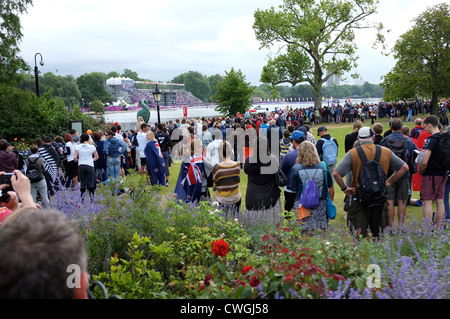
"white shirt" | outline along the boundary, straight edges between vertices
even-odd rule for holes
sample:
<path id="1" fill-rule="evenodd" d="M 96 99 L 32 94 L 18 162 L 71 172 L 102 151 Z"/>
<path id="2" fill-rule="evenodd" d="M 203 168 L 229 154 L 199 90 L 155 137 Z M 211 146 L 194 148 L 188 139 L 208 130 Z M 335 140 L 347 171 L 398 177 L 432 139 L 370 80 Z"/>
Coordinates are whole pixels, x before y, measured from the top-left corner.
<path id="1" fill-rule="evenodd" d="M 214 166 L 220 162 L 219 145 L 224 141 L 220 139 L 217 139 L 208 144 L 208 145 L 205 158 Z"/>
<path id="2" fill-rule="evenodd" d="M 86 144 L 83 143 L 76 146 L 76 150 L 78 153 L 78 165 L 86 165 L 94 167 L 93 154 L 96 150 L 96 148 L 94 145 Z"/>
<path id="3" fill-rule="evenodd" d="M 75 142 L 67 142 L 66 145 L 67 148 L 70 149 L 70 153 L 67 157 L 67 161 L 73 161 L 74 158 L 75 148 L 77 145 Z"/>
<path id="4" fill-rule="evenodd" d="M 136 137 L 139 146 L 140 158 L 145 158 L 145 152 L 144 154 L 145 147 L 148 141 L 147 138 L 146 133 L 142 132 L 139 132 Z"/>

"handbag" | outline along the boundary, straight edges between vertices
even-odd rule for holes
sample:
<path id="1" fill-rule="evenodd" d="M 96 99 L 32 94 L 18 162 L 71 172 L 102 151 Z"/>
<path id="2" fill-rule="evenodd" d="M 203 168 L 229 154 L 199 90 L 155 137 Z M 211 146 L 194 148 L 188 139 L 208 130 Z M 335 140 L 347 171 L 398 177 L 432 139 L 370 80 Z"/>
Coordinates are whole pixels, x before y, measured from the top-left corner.
<path id="1" fill-rule="evenodd" d="M 327 170 L 327 166 L 326 166 L 325 162 L 322 161 L 322 164 L 324 168 L 325 178 L 325 183 L 327 190 L 327 196 L 326 211 L 328 219 L 335 219 L 336 215 L 336 207 L 332 200 L 331 199 L 328 190 L 328 183 L 326 174 Z"/>
<path id="2" fill-rule="evenodd" d="M 277 180 L 277 185 L 280 187 L 286 187 L 287 185 L 287 178 L 285 174 L 281 169 L 282 168 L 278 168 L 277 176 L 276 182 Z"/>

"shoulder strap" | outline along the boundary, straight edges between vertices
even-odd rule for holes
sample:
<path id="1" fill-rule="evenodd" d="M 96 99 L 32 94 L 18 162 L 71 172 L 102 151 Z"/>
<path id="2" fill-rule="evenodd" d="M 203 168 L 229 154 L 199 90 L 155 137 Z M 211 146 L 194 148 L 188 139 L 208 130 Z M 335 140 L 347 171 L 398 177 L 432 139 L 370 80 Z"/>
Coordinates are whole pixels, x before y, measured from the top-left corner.
<path id="1" fill-rule="evenodd" d="M 374 159 L 377 162 L 379 162 L 381 157 L 381 150 L 382 152 L 381 146 L 377 145 L 375 145 L 376 147 L 376 151 Z"/>
<path id="2" fill-rule="evenodd" d="M 325 162 L 323 161 L 321 162 L 324 170 L 324 174 L 325 184 L 328 191 L 328 187 L 327 174 L 326 176 L 327 171 L 327 167 Z"/>
<path id="3" fill-rule="evenodd" d="M 359 147 L 356 147 L 356 149 L 360 158 L 364 165 L 367 161 L 368 161 L 366 156 L 361 146 L 357 146 Z"/>

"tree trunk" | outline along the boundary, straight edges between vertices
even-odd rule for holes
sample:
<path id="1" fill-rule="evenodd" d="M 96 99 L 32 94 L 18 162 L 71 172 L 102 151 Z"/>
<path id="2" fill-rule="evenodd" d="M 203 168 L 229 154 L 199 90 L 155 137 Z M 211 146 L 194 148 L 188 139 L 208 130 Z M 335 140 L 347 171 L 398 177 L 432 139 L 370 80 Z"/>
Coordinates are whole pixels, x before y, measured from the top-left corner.
<path id="1" fill-rule="evenodd" d="M 432 93 L 431 110 L 431 114 L 434 115 L 438 116 L 438 109 L 439 111 L 438 105 L 438 101 L 437 94 L 434 90 Z"/>
<path id="2" fill-rule="evenodd" d="M 320 109 L 322 106 L 322 90 L 321 85 L 318 89 L 314 88 L 314 107 Z"/>

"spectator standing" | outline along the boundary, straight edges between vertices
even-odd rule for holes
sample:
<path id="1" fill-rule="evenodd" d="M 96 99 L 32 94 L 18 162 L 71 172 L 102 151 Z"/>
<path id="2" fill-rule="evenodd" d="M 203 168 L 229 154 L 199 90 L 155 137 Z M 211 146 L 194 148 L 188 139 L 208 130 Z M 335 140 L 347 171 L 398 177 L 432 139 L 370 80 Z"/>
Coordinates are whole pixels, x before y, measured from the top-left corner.
<path id="1" fill-rule="evenodd" d="M 165 165 L 164 158 L 161 151 L 159 144 L 155 137 L 154 131 L 147 131 L 147 137 L 148 141 L 145 147 L 144 152 L 146 157 L 147 169 L 147 173 L 150 179 L 151 185 L 165 185 Z"/>
<path id="2" fill-rule="evenodd" d="M 71 134 L 67 133 L 64 136 L 64 140 L 66 144 L 66 148 L 67 152 L 66 157 L 66 166 L 65 164 L 66 172 L 66 178 L 65 187 L 67 188 L 73 186 L 77 186 L 78 184 L 78 169 L 77 164 L 74 160 L 74 158 L 75 148 L 77 144 L 73 141 L 73 138 Z"/>
<path id="3" fill-rule="evenodd" d="M 121 155 L 126 151 L 126 147 L 125 143 L 118 139 L 116 134 L 112 130 L 108 130 L 106 136 L 107 140 L 104 144 L 103 152 L 106 157 L 106 165 L 111 186 L 112 195 L 117 194 L 118 190 L 117 186 L 120 182 Z"/>
<path id="4" fill-rule="evenodd" d="M 97 152 L 98 156 L 98 160 L 94 162 L 96 181 L 98 183 L 106 182 L 108 180 L 108 176 L 106 159 L 106 155 L 104 151 L 104 147 L 106 142 L 101 139 L 102 137 L 98 132 L 94 132 L 96 133 L 93 133 L 93 138 L 94 142 Z"/>
<path id="5" fill-rule="evenodd" d="M 32 145 L 30 148 L 31 155 L 26 159 L 27 168 L 30 168 L 32 164 L 36 166 L 39 171 L 41 175 L 38 180 L 32 181 L 30 179 L 30 189 L 32 198 L 35 203 L 37 199 L 37 193 L 39 193 L 43 203 L 43 208 L 49 208 L 50 204 L 49 202 L 47 184 L 44 175 L 45 171 L 45 167 L 44 160 L 40 158 L 38 153 L 39 149 L 37 145 Z"/>
<path id="6" fill-rule="evenodd" d="M 287 178 L 287 184 L 285 188 L 284 195 L 285 200 L 284 205 L 284 210 L 289 211 L 293 208 L 296 196 L 296 191 L 290 190 L 290 173 L 292 168 L 296 163 L 298 155 L 298 149 L 301 143 L 305 140 L 305 136 L 303 132 L 299 131 L 294 131 L 291 135 L 292 140 L 292 144 L 293 150 L 287 153 L 280 164 L 280 168 L 284 173 Z"/>
<path id="7" fill-rule="evenodd" d="M 78 144 L 79 140 L 79 137 L 77 131 L 74 129 L 73 128 L 70 132 L 73 141 Z"/>
<path id="8" fill-rule="evenodd" d="M 170 173 L 169 168 L 170 164 L 169 161 L 169 157 L 170 147 L 171 143 L 169 134 L 163 131 L 163 125 L 158 123 L 157 127 L 157 131 L 155 135 L 156 140 L 157 140 L 164 159 L 165 167 L 165 186 L 169 188 L 169 179 Z"/>
<path id="9" fill-rule="evenodd" d="M 415 140 L 417 140 L 420 135 L 422 132 L 424 128 L 423 129 L 422 122 L 423 122 L 422 119 L 419 118 L 415 120 L 415 127 L 411 130 L 410 135 L 411 138 Z"/>
<path id="10" fill-rule="evenodd" d="M 317 150 L 313 144 L 307 141 L 301 143 L 298 149 L 298 156 L 296 160 L 296 164 L 291 168 L 289 187 L 291 190 L 296 192 L 296 196 L 293 208 L 299 211 L 301 197 L 304 187 L 309 180 L 313 179 L 317 187 L 319 199 L 319 205 L 311 210 L 310 216 L 301 220 L 301 229 L 305 231 L 312 231 L 318 229 L 326 229 L 328 225 L 328 219 L 326 210 L 328 194 L 329 192 L 332 201 L 334 198 L 334 190 L 332 177 L 329 170 L 325 171 L 318 155 Z M 328 181 L 325 183 L 325 178 Z"/>
<path id="11" fill-rule="evenodd" d="M 255 141 L 253 154 L 246 158 L 244 165 L 244 171 L 248 176 L 248 182 L 245 201 L 246 210 L 245 214 L 260 216 L 264 220 L 275 224 L 280 221 L 282 211 L 280 197 L 280 190 L 277 183 L 277 178 L 279 163 L 278 159 L 275 155 L 271 155 L 268 141 L 266 137 L 260 136 Z"/>
<path id="12" fill-rule="evenodd" d="M 240 210 L 241 202 L 241 195 L 239 187 L 240 181 L 240 164 L 231 160 L 232 152 L 231 146 L 228 142 L 224 141 L 220 145 L 219 150 L 220 158 L 220 162 L 215 165 L 212 171 L 213 186 L 214 198 L 227 214 L 234 214 Z"/>
<path id="13" fill-rule="evenodd" d="M 438 118 L 434 115 L 430 115 L 423 122 L 425 130 L 431 135 L 425 142 L 423 149 L 424 151 L 422 160 L 419 166 L 419 173 L 423 176 L 421 184 L 421 195 L 423 200 L 424 214 L 424 218 L 431 224 L 433 213 L 433 208 L 432 203 L 435 202 L 436 206 L 436 230 L 439 230 L 441 222 L 444 216 L 445 208 L 444 203 L 445 193 L 445 189 L 447 178 L 447 171 L 440 170 L 438 162 L 442 160 L 436 156 L 440 134 Z"/>
<path id="14" fill-rule="evenodd" d="M 39 155 L 43 158 L 45 165 L 46 170 L 44 175 L 47 183 L 47 186 L 50 196 L 53 196 L 58 188 L 59 179 L 60 175 L 59 171 L 60 165 L 60 159 L 58 154 L 56 150 L 52 144 L 52 139 L 49 137 L 45 137 L 43 142 L 40 138 L 35 141 L 39 148 Z"/>
<path id="15" fill-rule="evenodd" d="M 353 148 L 345 155 L 333 173 L 334 178 L 337 184 L 349 199 L 350 203 L 348 210 L 347 220 L 350 231 L 359 231 L 363 237 L 367 237 L 369 230 L 376 238 L 389 225 L 388 208 L 388 203 L 386 202 L 377 206 L 366 207 L 361 204 L 358 199 L 359 177 L 363 163 L 358 153 L 358 148 Z M 374 160 L 377 150 L 381 151 L 379 162 L 386 177 L 390 168 L 396 172 L 386 180 L 386 186 L 389 186 L 405 174 L 409 166 L 388 149 L 379 145 L 375 146 L 373 143 L 375 134 L 369 127 L 364 127 L 359 130 L 358 137 L 359 146 L 364 153 L 368 160 Z M 347 186 L 344 182 L 342 177 L 350 172 L 352 172 L 352 177 L 351 186 Z"/>
<path id="16" fill-rule="evenodd" d="M 7 140 L 4 139 L 0 139 L 0 171 L 7 172 L 5 173 L 10 173 L 19 168 L 17 157 L 15 153 L 8 150 L 8 144 Z"/>
<path id="17" fill-rule="evenodd" d="M 395 208 L 394 203 L 397 202 L 398 209 L 397 213 L 399 226 L 401 226 L 406 218 L 406 208 L 409 195 L 410 184 L 411 176 L 408 170 L 405 174 L 394 183 L 388 187 L 389 220 L 390 227 L 392 228 L 395 220 Z M 399 118 L 392 119 L 392 133 L 381 141 L 380 145 L 389 148 L 396 155 L 408 164 L 409 163 L 414 163 L 415 156 L 414 150 L 419 150 L 415 144 L 409 137 L 405 137 L 402 132 L 403 123 Z M 394 172 L 390 170 L 389 175 L 393 174 Z"/>
<path id="18" fill-rule="evenodd" d="M 140 159 L 140 173 L 141 175 L 146 174 L 146 159 L 144 150 L 148 141 L 147 136 L 146 134 L 149 129 L 148 125 L 146 123 L 142 123 L 140 129 L 141 129 L 137 135 L 137 140 L 139 149 Z"/>
<path id="19" fill-rule="evenodd" d="M 320 138 L 315 145 L 319 156 L 320 160 L 325 162 L 331 174 L 333 173 L 335 166 L 337 162 L 338 148 L 339 146 L 338 141 L 329 134 L 325 126 L 318 127 L 318 135 Z M 334 141 L 334 144 L 330 143 Z"/>
<path id="20" fill-rule="evenodd" d="M 78 163 L 78 173 L 80 184 L 80 190 L 82 199 L 84 200 L 84 196 L 86 189 L 89 191 L 91 199 L 92 200 L 94 196 L 96 186 L 95 173 L 95 169 L 94 162 L 98 160 L 98 156 L 95 145 L 89 145 L 89 136 L 86 132 L 80 135 L 80 144 L 76 146 L 75 151 L 74 157 L 74 161 Z"/>

